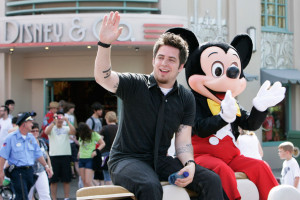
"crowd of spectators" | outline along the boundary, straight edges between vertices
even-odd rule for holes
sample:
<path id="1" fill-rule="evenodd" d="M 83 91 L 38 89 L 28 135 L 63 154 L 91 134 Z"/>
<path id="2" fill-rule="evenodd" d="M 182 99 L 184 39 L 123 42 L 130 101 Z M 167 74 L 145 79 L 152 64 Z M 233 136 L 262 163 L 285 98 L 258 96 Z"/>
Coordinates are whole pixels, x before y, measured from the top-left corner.
<path id="1" fill-rule="evenodd" d="M 25 195 L 29 195 L 25 199 L 32 199 L 35 191 L 37 192 L 41 199 L 57 199 L 57 183 L 62 181 L 64 192 L 64 199 L 68 200 L 70 195 L 70 181 L 78 181 L 78 187 L 84 187 L 107 184 L 111 184 L 110 176 L 107 170 L 107 166 L 102 166 L 108 159 L 111 146 L 117 131 L 117 120 L 116 113 L 112 111 L 107 112 L 103 120 L 103 108 L 101 104 L 96 102 L 91 105 L 91 109 L 93 113 L 86 121 L 77 123 L 75 112 L 75 104 L 61 100 L 60 102 L 53 101 L 49 103 L 48 110 L 41 123 L 37 122 L 34 118 L 37 114 L 34 112 L 29 112 L 17 114 L 13 113 L 15 106 L 14 100 L 9 99 L 0 108 L 0 153 L 2 147 L 7 145 L 6 138 L 19 130 L 18 119 L 23 118 L 28 115 L 30 119 L 27 117 L 26 134 L 23 138 L 30 137 L 35 138 L 37 145 L 39 146 L 38 155 L 43 157 L 47 164 L 41 164 L 37 158 L 34 163 L 26 166 L 31 168 L 34 175 L 33 184 L 28 187 L 22 187 L 26 189 Z M 10 166 L 10 160 L 5 158 L 6 161 L 2 169 L 4 169 Z M 13 187 L 16 184 L 11 184 L 12 190 L 16 193 Z M 98 162 L 94 157 L 100 158 L 99 164 Z M 16 165 L 17 169 L 25 167 Z M 22 198 L 24 199 L 24 194 L 18 194 Z M 50 177 L 47 168 L 51 170 Z M 87 166 L 87 158 L 90 164 Z M 4 180 L 10 180 L 8 176 Z"/>

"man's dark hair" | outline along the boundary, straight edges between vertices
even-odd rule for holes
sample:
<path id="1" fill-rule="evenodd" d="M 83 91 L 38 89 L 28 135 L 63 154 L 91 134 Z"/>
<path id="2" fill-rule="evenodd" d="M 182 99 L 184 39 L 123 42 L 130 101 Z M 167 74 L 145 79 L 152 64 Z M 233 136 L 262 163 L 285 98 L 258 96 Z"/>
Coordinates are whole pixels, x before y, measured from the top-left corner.
<path id="1" fill-rule="evenodd" d="M 8 111 L 6 112 L 9 113 L 9 109 L 8 106 L 4 105 L 0 106 L 4 108 L 4 111 Z"/>
<path id="2" fill-rule="evenodd" d="M 10 99 L 9 99 L 5 101 L 5 105 L 7 106 L 11 104 L 15 104 L 14 100 Z"/>
<path id="3" fill-rule="evenodd" d="M 33 122 L 33 124 L 32 129 L 36 128 L 39 129 L 39 124 L 35 122 Z"/>
<path id="4" fill-rule="evenodd" d="M 96 103 L 93 103 L 91 107 L 92 107 L 93 111 L 102 110 L 103 110 L 103 106 L 98 102 L 94 102 Z"/>
<path id="5" fill-rule="evenodd" d="M 18 117 L 13 117 L 12 120 L 12 124 L 16 124 L 16 123 L 18 119 Z"/>
<path id="6" fill-rule="evenodd" d="M 158 40 L 156 42 L 153 48 L 153 58 L 155 58 L 160 47 L 165 45 L 173 47 L 179 49 L 179 57 L 180 65 L 185 63 L 187 60 L 188 55 L 189 51 L 188 49 L 188 45 L 184 39 L 183 39 L 179 36 L 173 33 L 168 32 L 163 34 L 162 34 Z"/>
<path id="7" fill-rule="evenodd" d="M 60 115 L 58 114 L 64 115 L 64 112 L 63 111 L 59 111 L 55 114 Z"/>
<path id="8" fill-rule="evenodd" d="M 75 108 L 75 104 L 69 102 L 65 104 L 64 111 L 66 114 L 71 108 Z"/>

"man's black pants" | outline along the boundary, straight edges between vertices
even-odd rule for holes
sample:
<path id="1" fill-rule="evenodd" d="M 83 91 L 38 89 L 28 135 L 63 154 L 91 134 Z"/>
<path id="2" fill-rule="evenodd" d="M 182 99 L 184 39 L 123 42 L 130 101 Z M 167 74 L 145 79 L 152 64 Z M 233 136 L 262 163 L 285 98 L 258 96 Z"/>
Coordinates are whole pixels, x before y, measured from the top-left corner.
<path id="1" fill-rule="evenodd" d="M 33 168 L 31 167 L 29 168 L 16 168 L 12 171 L 11 176 L 11 182 L 15 192 L 16 196 L 15 200 L 28 200 L 28 193 L 32 186 L 33 186 L 34 182 Z M 23 196 L 24 194 L 24 198 Z"/>
<path id="2" fill-rule="evenodd" d="M 163 196 L 163 191 L 161 186 L 160 181 L 167 181 L 169 175 L 182 169 L 183 167 L 182 163 L 177 158 L 167 157 L 159 157 L 157 169 L 157 174 L 154 170 L 152 166 L 148 163 L 137 159 L 131 158 L 126 159 L 113 164 L 113 166 L 110 166 L 111 179 L 115 185 L 119 185 L 127 189 L 131 192 L 134 193 L 138 200 L 161 200 Z M 212 171 L 198 165 L 197 164 L 194 177 L 193 182 L 185 187 L 200 194 L 197 199 L 200 200 L 223 200 L 223 192 L 219 176 Z"/>

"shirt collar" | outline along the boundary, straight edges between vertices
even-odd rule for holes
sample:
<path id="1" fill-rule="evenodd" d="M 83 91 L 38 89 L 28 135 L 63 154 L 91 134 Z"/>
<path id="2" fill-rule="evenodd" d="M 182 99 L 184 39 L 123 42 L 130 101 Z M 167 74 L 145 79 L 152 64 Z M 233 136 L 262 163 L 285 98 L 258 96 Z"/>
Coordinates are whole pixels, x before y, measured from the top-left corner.
<path id="1" fill-rule="evenodd" d="M 17 135 L 17 139 L 18 139 L 22 138 L 23 140 L 22 134 L 21 133 L 19 129 L 18 128 L 16 135 Z M 28 136 L 28 135 L 29 134 L 25 135 Z M 26 138 L 27 138 L 27 137 L 26 136 Z"/>
<path id="2" fill-rule="evenodd" d="M 148 87 L 149 89 L 155 86 L 157 86 L 159 89 L 159 87 L 155 78 L 153 72 L 149 75 L 148 82 Z M 177 90 L 179 85 L 177 81 L 178 80 L 176 80 L 171 91 L 176 90 Z"/>

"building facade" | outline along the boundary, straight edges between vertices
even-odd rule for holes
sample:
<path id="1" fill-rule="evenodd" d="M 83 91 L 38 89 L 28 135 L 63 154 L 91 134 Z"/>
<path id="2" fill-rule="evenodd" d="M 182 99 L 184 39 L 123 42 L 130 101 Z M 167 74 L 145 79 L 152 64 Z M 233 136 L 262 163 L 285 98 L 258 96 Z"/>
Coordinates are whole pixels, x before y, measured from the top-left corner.
<path id="1" fill-rule="evenodd" d="M 19 112 L 34 110 L 37 114 L 37 121 L 41 122 L 50 101 L 58 100 L 72 101 L 76 106 L 75 115 L 79 121 L 85 121 L 89 114 L 89 107 L 95 100 L 105 105 L 105 110 L 119 110 L 119 100 L 95 83 L 93 73 L 95 55 L 97 50 L 98 32 L 104 15 L 112 11 L 118 10 L 121 14 L 121 24 L 123 32 L 119 39 L 112 46 L 112 61 L 113 69 L 120 72 L 150 73 L 152 69 L 152 46 L 159 35 L 171 27 L 184 27 L 194 31 L 200 42 L 215 40 L 229 42 L 239 33 L 248 32 L 254 43 L 253 55 L 249 64 L 245 70 L 248 80 L 247 89 L 237 98 L 246 109 L 250 110 L 252 106 L 252 101 L 264 80 L 281 81 L 287 89 L 286 98 L 282 104 L 270 110 L 269 128 L 265 125 L 256 132 L 263 145 L 264 151 L 264 159 L 274 168 L 281 168 L 281 162 L 277 154 L 277 146 L 281 141 L 290 140 L 300 146 L 300 111 L 300 61 L 298 55 L 300 55 L 300 24 L 296 22 L 300 17 L 298 10 L 300 2 L 296 0 L 234 0 L 131 0 L 110 1 L 56 0 L 39 0 L 35 1 L 23 0 L 6 0 L 0 2 L 0 103 L 4 104 L 5 99 L 14 99 L 16 103 L 15 115 Z M 184 72 L 179 76 L 179 81 L 186 85 Z"/>

